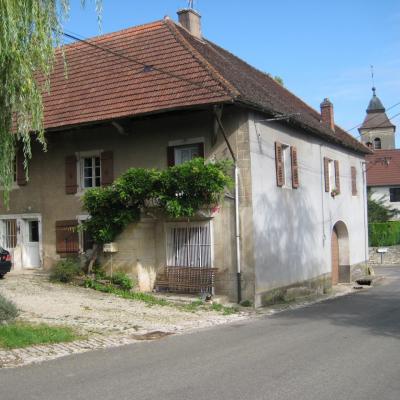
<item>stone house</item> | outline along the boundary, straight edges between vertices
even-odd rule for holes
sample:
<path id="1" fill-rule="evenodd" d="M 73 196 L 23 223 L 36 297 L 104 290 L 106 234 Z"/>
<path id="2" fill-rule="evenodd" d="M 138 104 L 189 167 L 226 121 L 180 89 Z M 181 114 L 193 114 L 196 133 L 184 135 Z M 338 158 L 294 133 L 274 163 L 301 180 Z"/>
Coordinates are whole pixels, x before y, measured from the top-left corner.
<path id="1" fill-rule="evenodd" d="M 87 217 L 81 206 L 81 194 L 88 188 L 109 184 L 129 167 L 163 168 L 202 155 L 207 161 L 236 158 L 236 185 L 234 193 L 227 193 L 219 211 L 213 215 L 204 213 L 188 221 L 173 221 L 148 213 L 143 214 L 140 222 L 129 227 L 117 239 L 118 251 L 113 257 L 114 267 L 138 275 L 141 288 L 151 290 L 156 276 L 165 266 L 218 267 L 216 293 L 226 295 L 233 299 L 250 299 L 260 306 L 276 288 L 306 285 L 321 289 L 339 281 L 349 281 L 352 267 L 364 264 L 367 259 L 366 198 L 363 157 L 370 152 L 368 148 L 334 124 L 332 104 L 325 98 L 318 113 L 270 77 L 204 38 L 201 33 L 199 14 L 190 8 L 179 12 L 179 23 L 166 19 L 64 46 L 68 67 L 68 79 L 64 77 L 63 62 L 59 59 L 52 77 L 51 93 L 44 96 L 47 153 L 35 143 L 29 167 L 29 182 L 24 179 L 20 157 L 17 161 L 15 186 L 11 193 L 10 209 L 0 209 L 1 244 L 13 252 L 14 268 L 51 268 L 61 256 L 78 254 L 91 246 L 89 239 L 72 229 Z"/>

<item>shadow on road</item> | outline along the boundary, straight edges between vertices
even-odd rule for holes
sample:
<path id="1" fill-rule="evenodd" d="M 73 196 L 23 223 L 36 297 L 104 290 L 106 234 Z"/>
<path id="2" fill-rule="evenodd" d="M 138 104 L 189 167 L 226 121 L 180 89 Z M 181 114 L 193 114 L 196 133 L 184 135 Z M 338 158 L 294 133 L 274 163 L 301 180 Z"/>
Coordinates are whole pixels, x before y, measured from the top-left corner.
<path id="1" fill-rule="evenodd" d="M 388 283 L 381 286 L 375 287 L 366 291 L 352 294 L 318 303 L 300 310 L 295 310 L 278 314 L 272 318 L 298 319 L 302 321 L 307 320 L 313 321 L 322 320 L 328 321 L 332 324 L 342 326 L 343 328 L 352 327 L 358 327 L 369 331 L 370 334 L 392 337 L 400 339 L 400 267 L 396 274 L 390 274 L 392 277 Z"/>

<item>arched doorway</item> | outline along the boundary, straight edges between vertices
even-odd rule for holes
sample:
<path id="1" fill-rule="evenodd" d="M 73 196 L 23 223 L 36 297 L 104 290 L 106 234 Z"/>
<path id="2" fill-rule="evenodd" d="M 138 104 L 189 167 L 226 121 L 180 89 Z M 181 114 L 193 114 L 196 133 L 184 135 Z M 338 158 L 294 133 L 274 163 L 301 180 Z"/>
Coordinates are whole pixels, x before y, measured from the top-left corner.
<path id="1" fill-rule="evenodd" d="M 348 231 L 346 226 L 343 221 L 338 221 L 334 226 L 332 230 L 331 243 L 331 255 L 332 277 L 332 284 L 334 285 L 338 283 L 350 282 L 350 273 L 349 250 L 349 242 Z"/>

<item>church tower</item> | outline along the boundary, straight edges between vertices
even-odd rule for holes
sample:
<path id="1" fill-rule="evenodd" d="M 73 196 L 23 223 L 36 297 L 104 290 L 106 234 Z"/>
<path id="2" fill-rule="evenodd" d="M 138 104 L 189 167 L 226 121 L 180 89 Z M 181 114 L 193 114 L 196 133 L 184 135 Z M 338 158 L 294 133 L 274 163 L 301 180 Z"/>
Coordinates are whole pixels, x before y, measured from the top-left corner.
<path id="1" fill-rule="evenodd" d="M 386 114 L 385 109 L 380 99 L 376 95 L 376 88 L 372 87 L 373 95 L 366 110 L 367 114 L 360 128 L 358 129 L 361 136 L 361 141 L 368 146 L 374 149 L 395 149 L 395 131 L 396 127 L 390 121 Z"/>

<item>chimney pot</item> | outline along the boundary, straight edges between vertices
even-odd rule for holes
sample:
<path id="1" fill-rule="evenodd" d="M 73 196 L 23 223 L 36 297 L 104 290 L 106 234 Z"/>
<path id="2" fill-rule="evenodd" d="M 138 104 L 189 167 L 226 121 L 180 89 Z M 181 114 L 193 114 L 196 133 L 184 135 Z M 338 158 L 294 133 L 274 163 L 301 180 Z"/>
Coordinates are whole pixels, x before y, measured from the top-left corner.
<path id="1" fill-rule="evenodd" d="M 333 131 L 335 130 L 334 115 L 333 104 L 329 101 L 328 97 L 327 99 L 326 97 L 320 105 L 321 111 L 321 122 L 331 129 Z"/>
<path id="2" fill-rule="evenodd" d="M 200 39 L 202 38 L 201 27 L 201 16 L 196 10 L 189 8 L 188 8 L 177 11 L 179 23 L 186 29 L 194 36 Z"/>

